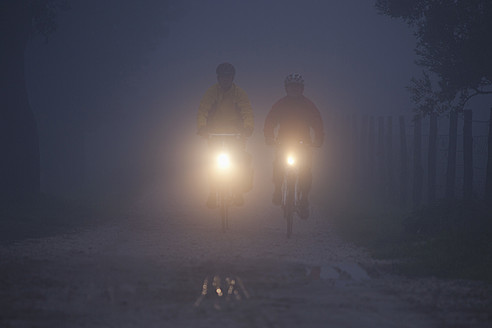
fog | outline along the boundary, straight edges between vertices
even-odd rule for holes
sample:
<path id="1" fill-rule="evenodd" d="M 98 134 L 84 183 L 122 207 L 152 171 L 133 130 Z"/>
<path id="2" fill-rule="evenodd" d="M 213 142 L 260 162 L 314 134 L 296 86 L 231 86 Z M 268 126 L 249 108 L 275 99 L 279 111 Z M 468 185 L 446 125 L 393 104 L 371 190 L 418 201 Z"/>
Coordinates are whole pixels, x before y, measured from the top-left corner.
<path id="1" fill-rule="evenodd" d="M 166 15 L 153 9 L 159 2 L 147 1 L 141 8 L 132 1 L 71 1 L 71 10 L 59 13 L 57 31 L 50 36 L 48 42 L 41 38 L 33 39 L 29 45 L 26 58 L 26 74 L 31 105 L 37 119 L 41 146 L 41 187 L 44 192 L 69 197 L 77 197 L 98 194 L 118 196 L 125 194 L 140 197 L 157 185 L 173 185 L 198 201 L 205 201 L 206 181 L 202 163 L 206 154 L 206 143 L 196 135 L 196 114 L 199 102 L 206 89 L 216 81 L 215 67 L 224 60 L 233 63 L 237 70 L 235 82 L 249 94 L 255 117 L 255 131 L 247 146 L 254 158 L 255 186 L 249 198 L 269 196 L 273 150 L 265 146 L 263 139 L 263 124 L 266 114 L 274 102 L 284 95 L 283 78 L 291 72 L 302 73 L 306 82 L 305 95 L 316 103 L 321 112 L 328 135 L 331 113 L 355 113 L 377 115 L 409 113 L 413 105 L 405 88 L 411 77 L 421 70 L 414 65 L 414 37 L 406 25 L 377 14 L 371 1 L 357 0 L 338 2 L 316 1 L 176 1 Z M 330 168 L 329 140 L 322 149 L 314 153 L 315 189 L 326 180 L 325 174 Z"/>
<path id="2" fill-rule="evenodd" d="M 50 11 L 65 0 L 12 0 L 0 2 L 1 43 L 7 45 L 0 59 L 0 145 L 4 152 L 1 163 L 0 290 L 0 326 L 192 327 L 243 326 L 268 327 L 399 327 L 403 320 L 408 327 L 490 326 L 492 260 L 490 190 L 486 172 L 490 172 L 490 96 L 473 98 L 460 113 L 418 116 L 407 88 L 412 78 L 421 76 L 423 68 L 416 65 L 416 37 L 406 23 L 377 13 L 373 0 L 324 1 L 320 0 L 68 0 L 69 10 Z M 210 194 L 209 141 L 197 135 L 197 111 L 206 90 L 217 82 L 216 67 L 225 61 L 235 65 L 235 83 L 247 93 L 253 109 L 255 127 L 245 149 L 251 154 L 254 177 L 252 190 L 244 194 L 244 206 L 238 206 L 234 182 Z M 279 201 L 272 201 L 275 147 L 265 145 L 263 126 L 271 107 L 286 94 L 283 81 L 289 73 L 301 73 L 305 81 L 304 95 L 315 103 L 323 120 L 325 139 L 321 148 L 313 148 L 313 182 L 308 205 L 304 193 L 291 193 L 292 180 L 299 192 L 304 181 L 300 157 L 296 181 L 288 178 Z M 219 197 L 220 210 L 209 210 L 208 194 Z M 32 27 L 39 32 L 28 39 Z"/>

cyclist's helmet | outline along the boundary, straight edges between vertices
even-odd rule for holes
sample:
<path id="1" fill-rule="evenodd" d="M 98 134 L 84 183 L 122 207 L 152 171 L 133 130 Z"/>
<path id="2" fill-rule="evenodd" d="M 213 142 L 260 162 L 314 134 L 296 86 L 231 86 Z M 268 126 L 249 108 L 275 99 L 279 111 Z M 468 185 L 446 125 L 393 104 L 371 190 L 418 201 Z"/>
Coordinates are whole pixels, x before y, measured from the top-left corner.
<path id="1" fill-rule="evenodd" d="M 233 65 L 227 62 L 225 62 L 220 64 L 219 64 L 216 69 L 217 76 L 234 76 L 235 74 L 235 69 Z"/>
<path id="2" fill-rule="evenodd" d="M 284 85 L 295 84 L 304 85 L 304 80 L 301 74 L 296 73 L 292 73 L 287 76 L 284 81 Z"/>

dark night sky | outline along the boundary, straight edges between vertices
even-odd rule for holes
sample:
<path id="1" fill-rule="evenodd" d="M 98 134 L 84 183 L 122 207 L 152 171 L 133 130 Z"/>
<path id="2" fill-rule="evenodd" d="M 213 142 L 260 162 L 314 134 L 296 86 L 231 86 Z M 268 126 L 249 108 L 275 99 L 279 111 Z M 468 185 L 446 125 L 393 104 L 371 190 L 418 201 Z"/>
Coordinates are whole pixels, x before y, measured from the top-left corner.
<path id="1" fill-rule="evenodd" d="M 70 191 L 70 186 L 78 183 L 66 179 L 66 175 L 79 175 L 70 164 L 68 153 L 80 154 L 80 147 L 85 149 L 82 159 L 85 163 L 85 182 L 109 176 L 108 171 L 123 170 L 140 165 L 140 160 L 159 148 L 169 158 L 169 149 L 188 148 L 190 152 L 203 146 L 194 135 L 196 110 L 201 97 L 208 86 L 215 82 L 215 66 L 227 60 L 237 66 L 236 83 L 249 93 L 256 118 L 256 127 L 251 146 L 261 148 L 263 120 L 271 105 L 284 94 L 282 82 L 287 73 L 298 72 L 304 75 L 306 82 L 305 94 L 317 104 L 325 118 L 330 111 L 376 114 L 409 114 L 413 106 L 405 88 L 410 78 L 421 71 L 414 63 L 415 38 L 404 23 L 377 14 L 370 0 L 323 1 L 319 0 L 248 0 L 180 1 L 180 12 L 167 24 L 168 30 L 165 35 L 163 20 L 154 28 L 150 27 L 145 12 L 135 12 L 131 7 L 144 2 L 126 1 L 91 1 L 73 0 L 71 10 L 59 14 L 59 28 L 46 44 L 41 38 L 33 40 L 28 48 L 26 66 L 31 105 L 38 119 L 41 139 L 43 172 L 42 179 L 43 189 L 50 191 Z M 191 156 L 177 156 L 185 160 Z"/>

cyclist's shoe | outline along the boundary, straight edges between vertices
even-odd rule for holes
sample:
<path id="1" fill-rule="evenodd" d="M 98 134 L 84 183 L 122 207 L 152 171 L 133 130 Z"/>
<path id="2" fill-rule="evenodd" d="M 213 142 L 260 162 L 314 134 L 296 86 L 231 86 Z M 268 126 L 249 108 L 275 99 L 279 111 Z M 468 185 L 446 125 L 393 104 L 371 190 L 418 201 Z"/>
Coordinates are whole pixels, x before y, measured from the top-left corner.
<path id="1" fill-rule="evenodd" d="M 301 219 L 305 220 L 308 219 L 310 213 L 309 212 L 309 203 L 307 197 L 302 197 L 300 201 L 299 215 Z"/>
<path id="2" fill-rule="evenodd" d="M 277 206 L 279 206 L 281 203 L 281 197 L 282 199 L 281 190 L 279 188 L 275 188 L 272 198 L 272 203 Z"/>
<path id="3" fill-rule="evenodd" d="M 233 199 L 233 204 L 236 206 L 242 206 L 244 205 L 244 201 L 243 194 L 241 193 L 235 193 Z"/>
<path id="4" fill-rule="evenodd" d="M 217 200 L 216 193 L 214 192 L 210 192 L 208 198 L 206 202 L 206 206 L 211 209 L 213 209 L 217 208 Z"/>

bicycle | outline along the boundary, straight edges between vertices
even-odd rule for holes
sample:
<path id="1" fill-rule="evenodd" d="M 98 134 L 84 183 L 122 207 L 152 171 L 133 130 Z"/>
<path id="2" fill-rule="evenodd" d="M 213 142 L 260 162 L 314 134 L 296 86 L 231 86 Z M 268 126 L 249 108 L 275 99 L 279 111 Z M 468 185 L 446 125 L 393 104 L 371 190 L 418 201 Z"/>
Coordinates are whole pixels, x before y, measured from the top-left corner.
<path id="1" fill-rule="evenodd" d="M 238 145 L 241 141 L 241 134 L 233 133 L 229 134 L 209 134 L 209 138 L 213 147 L 215 152 L 214 155 L 215 168 L 213 176 L 215 181 L 217 197 L 221 223 L 222 231 L 225 232 L 229 229 L 229 208 L 233 205 L 234 190 L 237 185 L 239 168 L 237 156 L 238 150 Z"/>
<path id="2" fill-rule="evenodd" d="M 300 202 L 301 196 L 301 191 L 299 187 L 299 170 L 303 163 L 303 159 L 306 155 L 304 153 L 307 146 L 308 145 L 300 141 L 299 142 L 288 147 L 284 147 L 281 151 L 281 157 L 284 161 L 284 180 L 282 184 L 281 193 L 282 197 L 281 202 L 281 207 L 283 211 L 283 215 L 286 221 L 287 227 L 287 238 L 291 237 L 293 229 L 294 214 L 301 216 L 301 206 Z"/>

